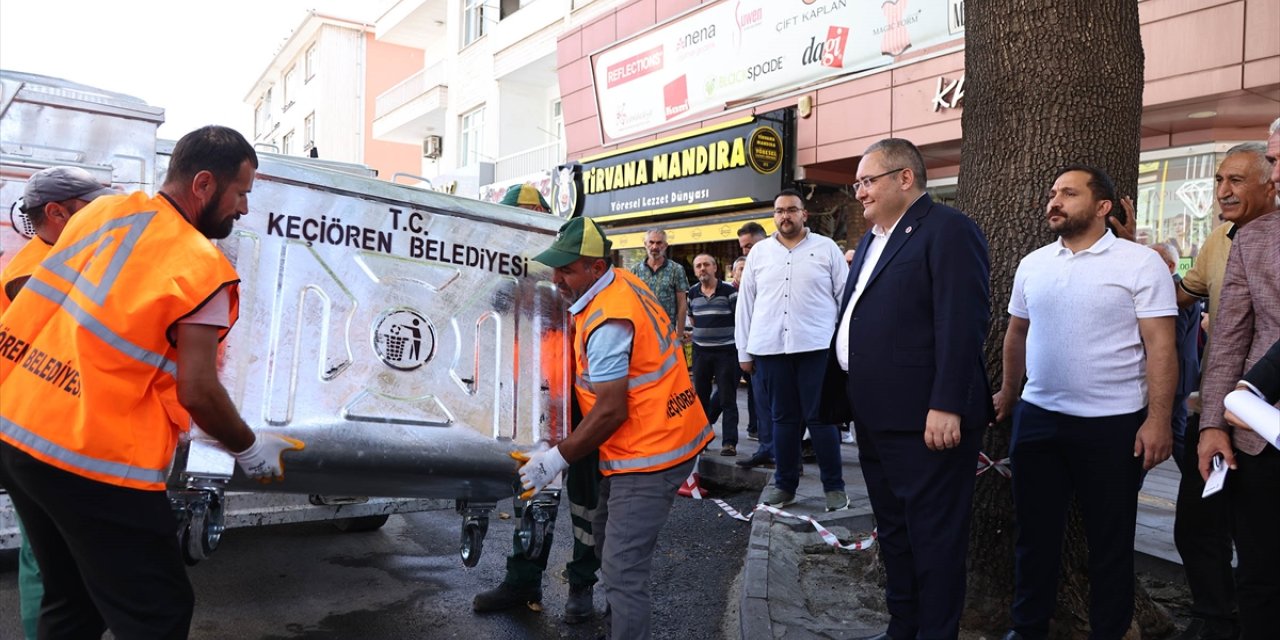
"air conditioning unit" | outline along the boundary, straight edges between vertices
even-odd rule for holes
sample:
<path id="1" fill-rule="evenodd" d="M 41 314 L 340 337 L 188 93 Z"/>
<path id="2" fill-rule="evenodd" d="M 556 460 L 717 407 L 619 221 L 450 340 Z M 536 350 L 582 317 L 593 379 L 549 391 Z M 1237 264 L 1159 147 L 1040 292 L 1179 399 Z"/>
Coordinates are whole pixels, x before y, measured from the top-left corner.
<path id="1" fill-rule="evenodd" d="M 436 135 L 432 135 L 424 138 L 422 146 L 422 153 L 423 157 L 431 159 L 437 159 L 441 156 L 443 147 L 443 141 L 441 136 Z"/>

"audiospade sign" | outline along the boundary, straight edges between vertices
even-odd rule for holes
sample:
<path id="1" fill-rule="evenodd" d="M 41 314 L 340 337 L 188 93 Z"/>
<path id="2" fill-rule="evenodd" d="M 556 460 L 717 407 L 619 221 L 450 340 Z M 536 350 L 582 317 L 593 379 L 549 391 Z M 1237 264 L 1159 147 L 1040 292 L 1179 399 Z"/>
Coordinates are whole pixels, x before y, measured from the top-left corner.
<path id="1" fill-rule="evenodd" d="M 746 102 L 830 78 L 892 64 L 898 56 L 963 35 L 963 0 L 720 0 L 591 55 L 599 120 L 606 143 L 660 129 L 695 116 L 723 110 L 726 104 Z"/>
<path id="2" fill-rule="evenodd" d="M 744 118 L 701 130 L 697 135 L 683 136 L 646 146 L 634 147 L 558 168 L 554 192 L 556 213 L 566 216 L 585 215 L 601 221 L 616 220 L 690 211 L 706 211 L 744 207 L 769 202 L 790 178 L 786 137 L 788 111 L 776 111 L 766 115 Z"/>

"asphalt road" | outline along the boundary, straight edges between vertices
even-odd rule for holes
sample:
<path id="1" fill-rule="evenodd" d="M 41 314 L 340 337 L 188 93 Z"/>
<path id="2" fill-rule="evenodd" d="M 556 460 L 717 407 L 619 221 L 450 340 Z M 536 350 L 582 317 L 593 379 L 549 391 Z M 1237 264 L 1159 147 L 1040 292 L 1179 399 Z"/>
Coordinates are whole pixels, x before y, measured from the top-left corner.
<path id="1" fill-rule="evenodd" d="M 544 613 L 524 609 L 485 615 L 473 614 L 470 604 L 474 594 L 501 582 L 515 520 L 492 520 L 480 565 L 469 570 L 458 559 L 459 517 L 450 509 L 392 517 L 380 531 L 342 534 L 324 522 L 228 531 L 214 557 L 189 570 L 198 597 L 190 636 L 194 639 L 402 639 L 406 638 L 527 639 L 595 639 L 606 630 L 601 620 L 570 627 L 561 620 L 568 586 L 558 577 L 571 548 L 566 505 L 561 508 L 548 574 L 544 579 Z M 736 581 L 744 556 L 750 526 L 722 515 L 714 503 L 678 498 L 656 551 L 653 582 L 655 638 L 685 639 L 736 636 Z M 0 553 L 0 639 L 19 638 L 14 553 Z M 755 491 L 724 496 L 736 508 L 747 511 L 755 501 Z M 603 591 L 596 588 L 596 609 L 604 609 Z M 510 511 L 509 502 L 498 510 Z"/>

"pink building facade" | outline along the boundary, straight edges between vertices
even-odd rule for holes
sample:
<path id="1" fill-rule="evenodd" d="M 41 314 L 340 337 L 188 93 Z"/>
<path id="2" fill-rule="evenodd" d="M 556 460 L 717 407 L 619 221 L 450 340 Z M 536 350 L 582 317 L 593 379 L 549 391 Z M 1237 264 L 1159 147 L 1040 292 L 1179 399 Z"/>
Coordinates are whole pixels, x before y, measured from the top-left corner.
<path id="1" fill-rule="evenodd" d="M 752 115 L 790 110 L 793 180 L 816 185 L 850 185 L 860 152 L 873 141 L 890 136 L 908 138 L 921 147 L 929 166 L 930 190 L 944 198 L 955 193 L 959 164 L 964 71 L 963 0 L 930 0 L 936 6 L 905 13 L 885 2 L 882 27 L 849 38 L 878 38 L 869 70 L 825 77 L 806 76 L 809 62 L 832 63 L 837 53 L 848 62 L 857 45 L 835 26 L 848 3 L 837 0 L 707 0 L 633 0 L 559 36 L 558 69 L 563 102 L 568 158 L 590 161 Z M 1138 206 L 1139 228 L 1152 240 L 1174 240 L 1189 257 L 1217 220 L 1211 194 L 1213 173 L 1223 151 L 1236 142 L 1265 139 L 1267 126 L 1280 112 L 1280 0 L 1143 0 L 1139 8 L 1146 63 Z M 684 104 L 665 103 L 670 125 L 626 131 L 625 123 L 654 116 L 648 111 L 632 115 L 639 93 L 626 100 L 621 82 L 700 64 L 699 55 L 679 60 L 680 49 L 701 47 L 709 58 L 713 38 L 730 39 L 739 54 L 731 59 L 765 73 L 772 67 L 801 81 L 794 85 L 768 85 L 767 99 L 730 100 L 683 119 Z M 663 227 L 707 230 L 723 219 L 733 223 L 745 218 L 691 208 L 686 214 L 648 219 L 641 215 L 615 222 L 620 231 L 660 220 Z M 793 29 L 816 33 L 802 56 L 770 58 L 770 50 Z M 697 109 L 695 93 L 719 91 L 716 78 L 695 81 L 691 70 L 687 103 Z M 707 235 L 677 234 L 672 244 L 706 242 Z M 712 13 L 732 11 L 738 12 L 716 28 Z M 665 42 L 666 58 L 662 60 L 648 42 Z M 756 206 L 757 218 L 768 218 L 764 206 Z M 721 75 L 720 85 L 743 80 Z M 946 11 L 946 17 L 925 14 Z"/>

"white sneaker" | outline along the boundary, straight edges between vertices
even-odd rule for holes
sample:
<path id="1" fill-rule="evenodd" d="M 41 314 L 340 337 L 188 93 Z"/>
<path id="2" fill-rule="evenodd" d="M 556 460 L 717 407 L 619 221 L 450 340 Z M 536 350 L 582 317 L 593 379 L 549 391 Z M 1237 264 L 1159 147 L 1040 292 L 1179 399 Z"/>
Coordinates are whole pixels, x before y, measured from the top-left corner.
<path id="1" fill-rule="evenodd" d="M 842 432 L 841 438 L 841 442 L 845 444 L 855 444 L 855 439 L 852 430 L 848 430 L 850 431 Z"/>

